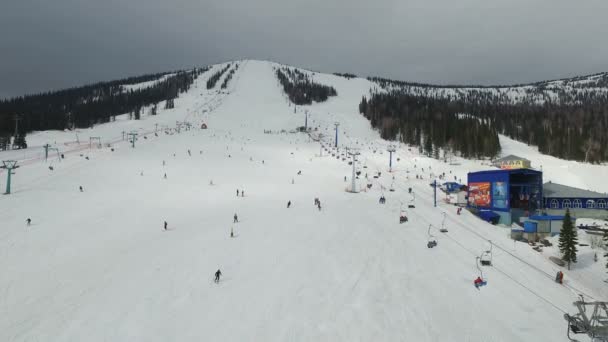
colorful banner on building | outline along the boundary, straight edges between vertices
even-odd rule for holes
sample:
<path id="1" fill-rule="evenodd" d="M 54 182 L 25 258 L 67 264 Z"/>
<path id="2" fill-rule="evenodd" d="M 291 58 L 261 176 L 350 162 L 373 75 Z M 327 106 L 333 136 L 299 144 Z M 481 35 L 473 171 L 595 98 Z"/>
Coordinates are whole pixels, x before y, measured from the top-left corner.
<path id="1" fill-rule="evenodd" d="M 493 207 L 496 208 L 506 209 L 508 207 L 507 196 L 507 188 L 505 182 L 493 182 L 492 191 L 492 195 Z"/>
<path id="2" fill-rule="evenodd" d="M 476 182 L 474 183 L 469 183 L 469 204 L 473 206 L 482 207 L 490 207 L 491 203 L 490 184 L 489 182 Z"/>
<path id="3" fill-rule="evenodd" d="M 502 169 L 508 169 L 506 170 L 514 169 L 527 168 L 531 168 L 531 165 L 529 161 L 525 160 L 521 159 L 523 160 L 513 160 L 497 161 L 494 165 Z"/>

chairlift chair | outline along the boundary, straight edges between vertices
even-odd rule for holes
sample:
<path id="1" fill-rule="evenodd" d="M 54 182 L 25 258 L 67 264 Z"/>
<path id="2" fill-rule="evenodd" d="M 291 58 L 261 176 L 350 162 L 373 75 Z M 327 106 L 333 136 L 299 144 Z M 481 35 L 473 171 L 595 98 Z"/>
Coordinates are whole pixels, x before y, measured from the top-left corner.
<path id="1" fill-rule="evenodd" d="M 449 232 L 448 231 L 448 230 L 445 226 L 446 213 L 444 212 L 443 211 L 443 216 L 442 225 L 440 229 L 440 232 L 445 233 Z"/>
<path id="2" fill-rule="evenodd" d="M 476 266 L 479 272 L 479 273 L 478 277 L 481 279 L 481 283 L 479 284 L 474 283 L 477 288 L 487 285 L 487 279 L 484 277 L 482 268 L 480 266 L 480 257 L 476 257 Z"/>
<path id="3" fill-rule="evenodd" d="M 492 266 L 492 243 L 490 240 L 490 249 L 483 252 L 482 253 L 479 258 L 481 265 L 486 266 Z"/>
<path id="4" fill-rule="evenodd" d="M 409 201 L 412 203 L 408 204 L 408 208 L 415 208 L 415 193 L 413 192 L 410 194 L 412 195 L 412 199 Z"/>
<path id="5" fill-rule="evenodd" d="M 437 246 L 437 241 L 434 236 L 430 233 L 430 228 L 431 230 L 432 225 L 429 225 L 427 233 L 428 235 L 427 248 L 432 248 Z"/>

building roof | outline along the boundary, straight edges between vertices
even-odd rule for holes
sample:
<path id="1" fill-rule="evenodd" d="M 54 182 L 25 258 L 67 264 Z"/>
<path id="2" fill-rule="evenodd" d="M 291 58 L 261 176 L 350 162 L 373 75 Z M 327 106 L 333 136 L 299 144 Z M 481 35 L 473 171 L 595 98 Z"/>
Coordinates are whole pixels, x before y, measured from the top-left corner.
<path id="1" fill-rule="evenodd" d="M 525 158 L 513 155 L 508 155 L 506 156 L 501 158 L 494 161 L 495 163 L 499 163 L 503 161 L 509 161 L 514 160 L 512 161 L 519 160 L 524 160 L 529 162 L 531 161 Z"/>
<path id="2" fill-rule="evenodd" d="M 563 215 L 533 215 L 529 217 L 531 220 L 540 221 L 563 221 L 564 217 Z M 573 220 L 575 220 L 574 216 L 570 218 Z"/>
<path id="3" fill-rule="evenodd" d="M 551 182 L 543 183 L 543 196 L 546 198 L 608 198 L 608 194 L 604 194 L 596 192 L 578 188 L 568 186 L 556 183 Z"/>
<path id="4" fill-rule="evenodd" d="M 509 173 L 510 174 L 542 174 L 542 171 L 524 168 L 520 168 L 516 169 L 498 169 L 486 170 L 474 172 L 469 172 L 468 175 L 489 174 Z"/>

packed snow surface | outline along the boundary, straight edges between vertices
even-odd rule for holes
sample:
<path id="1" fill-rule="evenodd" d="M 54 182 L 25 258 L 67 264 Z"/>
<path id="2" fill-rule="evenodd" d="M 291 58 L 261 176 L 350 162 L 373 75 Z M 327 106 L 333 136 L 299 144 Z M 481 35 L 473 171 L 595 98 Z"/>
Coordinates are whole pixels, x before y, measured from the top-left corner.
<path id="1" fill-rule="evenodd" d="M 591 250 L 582 250 L 579 263 L 565 274 L 564 286 L 552 280 L 559 267 L 547 260 L 552 250 L 541 253 L 508 238 L 509 229 L 486 224 L 465 210 L 460 216 L 439 197 L 434 208 L 430 179 L 440 174 L 466 181 L 466 172 L 488 168 L 479 161 L 442 162 L 418 155 L 416 148 L 400 145 L 393 157 L 393 172 L 389 172 L 387 145 L 356 110 L 360 99 L 374 85 L 366 80 L 316 74 L 314 81 L 334 86 L 339 94 L 325 102 L 294 109 L 283 94 L 269 62 L 243 61 L 225 91 L 205 89 L 206 78 L 224 65 L 216 65 L 175 101 L 176 108 L 137 120 L 121 120 L 77 132 L 38 132 L 28 137 L 31 149 L 0 154 L 2 159 L 17 158 L 22 165 L 13 177 L 13 194 L 0 197 L 0 341 L 566 341 L 564 312 L 575 312 L 572 303 L 581 292 L 589 299 L 604 299 L 608 293 L 603 282 L 603 251 L 595 264 Z M 565 174 L 570 184 L 591 187 L 592 176 L 606 173 L 605 166 L 596 167 L 543 158 L 543 171 L 556 181 Z M 357 188 L 367 189 L 366 173 L 372 188 L 356 193 L 348 193 L 352 170 L 344 147 L 359 148 Z M 472 282 L 480 273 L 475 258 L 491 247 L 494 266 L 481 268 L 488 285 L 477 290 Z M 538 152 L 503 138 L 504 151 L 536 159 Z M 315 139 L 322 132 L 321 143 L 302 133 L 290 133 L 304 122 L 305 111 Z M 41 146 L 48 142 L 59 149 L 65 160 L 53 152 L 45 162 Z M 122 132 L 139 132 L 134 149 L 122 136 Z M 334 149 L 334 122 L 339 122 L 339 150 Z M 101 136 L 102 147 L 88 146 L 90 136 Z M 176 121 L 192 123 L 192 129 L 176 129 Z M 400 212 L 408 216 L 408 223 L 399 224 Z M 223 271 L 219 284 L 214 282 L 214 272 Z M 439 245 L 427 249 L 427 241 L 435 239 Z M 377 204 L 380 195 L 386 196 L 386 205 Z M 0 184 L 4 189 L 6 172 L 2 172 Z M 312 204 L 319 197 L 321 209 Z"/>

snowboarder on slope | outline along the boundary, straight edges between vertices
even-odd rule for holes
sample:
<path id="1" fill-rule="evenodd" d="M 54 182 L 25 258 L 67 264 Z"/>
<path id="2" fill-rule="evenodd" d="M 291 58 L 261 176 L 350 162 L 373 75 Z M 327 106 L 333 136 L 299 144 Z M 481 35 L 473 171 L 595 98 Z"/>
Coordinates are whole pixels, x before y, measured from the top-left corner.
<path id="1" fill-rule="evenodd" d="M 215 283 L 219 283 L 220 279 L 220 277 L 222 274 L 220 270 L 218 269 L 215 273 Z"/>
<path id="2" fill-rule="evenodd" d="M 556 275 L 555 281 L 560 284 L 564 283 L 563 282 L 563 272 L 559 271 L 558 271 Z"/>

